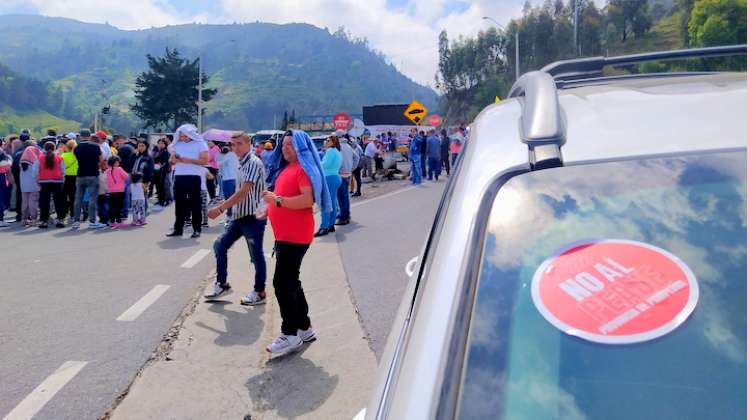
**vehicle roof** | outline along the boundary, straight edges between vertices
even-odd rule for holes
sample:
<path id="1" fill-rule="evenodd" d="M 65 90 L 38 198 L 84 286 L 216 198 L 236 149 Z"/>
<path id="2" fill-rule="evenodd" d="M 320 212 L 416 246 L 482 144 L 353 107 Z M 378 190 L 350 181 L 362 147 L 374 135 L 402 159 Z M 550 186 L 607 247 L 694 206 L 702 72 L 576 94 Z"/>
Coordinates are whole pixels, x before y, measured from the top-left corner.
<path id="1" fill-rule="evenodd" d="M 256 131 L 255 135 L 267 135 L 282 134 L 285 132 L 281 130 L 261 130 L 257 132 Z"/>
<path id="2" fill-rule="evenodd" d="M 559 101 L 566 124 L 566 141 L 561 150 L 565 165 L 650 155 L 662 155 L 690 151 L 701 151 L 747 147 L 747 121 L 744 110 L 747 103 L 747 74 L 715 74 L 623 80 L 559 90 Z M 522 115 L 521 99 L 512 98 L 484 109 L 471 126 L 471 133 L 461 156 L 456 179 L 470 181 L 453 183 L 447 190 L 448 200 L 435 247 L 428 251 L 423 284 L 418 287 L 418 306 L 413 314 L 397 379 L 397 387 L 437 394 L 444 374 L 441 368 L 447 364 L 452 322 L 465 286 L 465 273 L 471 270 L 470 256 L 475 243 L 479 243 L 479 229 L 473 229 L 479 222 L 480 203 L 499 177 L 515 171 L 529 171 L 528 146 L 520 141 L 519 122 Z M 392 396 L 390 412 L 409 419 L 433 418 L 437 408 L 431 398 L 416 398 L 406 393 Z M 390 358 L 397 347 L 389 346 L 382 360 Z"/>

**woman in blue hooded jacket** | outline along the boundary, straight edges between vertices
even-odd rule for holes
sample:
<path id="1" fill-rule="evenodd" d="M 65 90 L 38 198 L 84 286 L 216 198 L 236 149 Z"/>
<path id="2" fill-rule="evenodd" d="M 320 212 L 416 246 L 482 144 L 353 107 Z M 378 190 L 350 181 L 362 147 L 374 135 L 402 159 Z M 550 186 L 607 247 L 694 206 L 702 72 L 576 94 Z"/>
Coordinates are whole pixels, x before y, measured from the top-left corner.
<path id="1" fill-rule="evenodd" d="M 325 153 L 322 162 L 322 168 L 328 188 L 330 192 L 339 190 L 341 179 L 339 173 L 342 162 L 341 147 L 338 137 L 334 135 L 330 135 L 325 142 Z M 334 226 L 337 214 L 337 194 L 331 194 L 331 209 L 322 213 L 322 219 L 320 227 L 314 237 L 324 236 L 331 232 L 335 232 Z"/>

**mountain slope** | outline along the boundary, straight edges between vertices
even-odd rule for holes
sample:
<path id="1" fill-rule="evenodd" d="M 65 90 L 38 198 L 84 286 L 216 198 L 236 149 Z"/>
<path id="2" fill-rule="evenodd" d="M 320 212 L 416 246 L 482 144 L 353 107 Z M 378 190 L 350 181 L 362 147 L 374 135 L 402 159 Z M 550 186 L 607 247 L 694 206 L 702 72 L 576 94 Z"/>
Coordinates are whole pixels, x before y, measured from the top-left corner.
<path id="1" fill-rule="evenodd" d="M 341 31 L 334 33 L 306 24 L 281 25 L 262 23 L 223 25 L 183 25 L 135 31 L 123 31 L 108 25 L 82 23 L 70 19 L 29 16 L 7 15 L 0 18 L 0 61 L 22 74 L 48 81 L 62 90 L 65 97 L 63 115 L 86 122 L 97 107 L 110 102 L 115 110 L 109 123 L 120 129 L 136 129 L 137 121 L 128 110 L 128 104 L 134 102 L 132 92 L 135 76 L 146 68 L 145 54 L 162 55 L 166 47 L 177 48 L 183 56 L 195 58 L 202 53 L 205 70 L 211 77 L 210 87 L 216 87 L 219 93 L 207 108 L 206 124 L 233 128 L 261 129 L 271 125 L 275 118 L 279 121 L 283 111 L 295 109 L 297 115 L 331 114 L 339 111 L 360 112 L 362 106 L 380 103 L 404 103 L 416 98 L 435 110 L 436 96 L 434 91 L 415 83 L 400 73 L 381 56 L 371 51 L 365 42 L 352 40 Z"/>

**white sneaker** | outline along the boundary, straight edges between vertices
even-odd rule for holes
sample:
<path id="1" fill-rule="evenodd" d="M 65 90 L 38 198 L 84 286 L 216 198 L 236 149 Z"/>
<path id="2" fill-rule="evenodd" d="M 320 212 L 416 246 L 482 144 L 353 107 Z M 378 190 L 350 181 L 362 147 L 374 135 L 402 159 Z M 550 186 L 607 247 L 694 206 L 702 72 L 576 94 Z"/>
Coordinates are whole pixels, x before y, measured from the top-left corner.
<path id="1" fill-rule="evenodd" d="M 5 222 L 4 220 L 0 220 L 0 228 L 2 228 L 10 226 L 9 223 Z"/>
<path id="2" fill-rule="evenodd" d="M 289 353 L 298 349 L 302 346 L 303 342 L 298 336 L 294 335 L 281 335 L 273 341 L 269 346 L 267 346 L 266 350 L 273 355 L 284 355 Z"/>
<path id="3" fill-rule="evenodd" d="M 266 295 L 264 296 L 260 295 L 257 291 L 252 291 L 240 300 L 240 304 L 247 306 L 253 306 L 262 304 L 266 303 Z"/>
<path id="4" fill-rule="evenodd" d="M 80 227 L 80 222 L 75 221 L 71 226 L 71 229 L 74 230 L 78 230 Z"/>
<path id="5" fill-rule="evenodd" d="M 301 330 L 299 329 L 297 333 L 298 337 L 305 343 L 307 343 L 312 342 L 316 340 L 316 334 L 314 329 L 310 326 L 307 330 Z"/>
<path id="6" fill-rule="evenodd" d="M 88 227 L 90 228 L 88 229 L 101 229 L 105 227 L 106 227 L 106 225 L 101 223 L 95 222 L 93 223 L 89 223 Z"/>
<path id="7" fill-rule="evenodd" d="M 232 289 L 229 283 L 219 284 L 221 283 L 215 282 L 213 291 L 208 293 L 204 297 L 207 299 L 216 299 L 220 297 L 228 294 L 232 292 Z"/>

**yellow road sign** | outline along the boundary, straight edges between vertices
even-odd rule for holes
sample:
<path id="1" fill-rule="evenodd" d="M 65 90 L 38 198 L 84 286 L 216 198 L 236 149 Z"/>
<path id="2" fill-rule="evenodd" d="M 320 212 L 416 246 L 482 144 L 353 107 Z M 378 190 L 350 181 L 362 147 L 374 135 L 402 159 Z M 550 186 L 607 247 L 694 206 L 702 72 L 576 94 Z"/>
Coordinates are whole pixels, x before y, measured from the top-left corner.
<path id="1" fill-rule="evenodd" d="M 422 120 L 424 120 L 429 110 L 426 107 L 416 100 L 413 100 L 409 105 L 404 114 L 410 120 L 418 126 Z"/>

